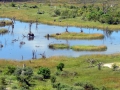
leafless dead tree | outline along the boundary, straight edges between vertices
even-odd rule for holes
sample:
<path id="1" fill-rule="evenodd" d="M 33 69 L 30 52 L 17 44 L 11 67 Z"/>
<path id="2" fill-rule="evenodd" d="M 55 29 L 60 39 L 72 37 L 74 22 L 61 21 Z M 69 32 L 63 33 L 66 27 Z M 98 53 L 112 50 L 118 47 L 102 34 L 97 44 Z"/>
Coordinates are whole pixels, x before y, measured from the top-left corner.
<path id="1" fill-rule="evenodd" d="M 42 57 L 44 60 L 46 57 L 45 52 L 39 55 L 43 56 Z"/>

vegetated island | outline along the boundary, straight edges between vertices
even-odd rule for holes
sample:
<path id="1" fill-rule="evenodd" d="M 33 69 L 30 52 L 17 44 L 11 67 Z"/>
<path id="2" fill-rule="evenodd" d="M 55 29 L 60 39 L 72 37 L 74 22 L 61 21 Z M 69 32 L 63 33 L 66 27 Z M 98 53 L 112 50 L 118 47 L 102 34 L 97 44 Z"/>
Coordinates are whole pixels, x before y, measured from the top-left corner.
<path id="1" fill-rule="evenodd" d="M 67 44 L 49 44 L 49 46 L 48 47 L 52 49 L 68 49 L 69 47 L 69 45 Z"/>
<path id="2" fill-rule="evenodd" d="M 108 48 L 104 45 L 98 46 L 91 45 L 85 46 L 87 45 L 73 45 L 75 46 L 71 46 L 71 50 L 72 49 L 76 51 L 104 51 Z"/>
<path id="3" fill-rule="evenodd" d="M 11 20 L 0 20 L 0 26 L 11 25 L 13 24 L 13 21 Z"/>
<path id="4" fill-rule="evenodd" d="M 8 30 L 4 28 L 1 28 L 0 30 L 0 34 L 4 34 L 8 32 Z"/>
<path id="5" fill-rule="evenodd" d="M 103 45 L 98 46 L 90 45 L 78 45 L 70 46 L 67 44 L 49 44 L 49 46 L 48 47 L 52 49 L 71 49 L 75 51 L 103 51 L 107 50 L 107 46 Z"/>
<path id="6" fill-rule="evenodd" d="M 104 35 L 103 34 L 95 33 L 91 34 L 85 33 L 81 33 L 69 32 L 65 32 L 63 33 L 58 34 L 60 35 L 56 34 L 52 34 L 48 36 L 47 35 L 44 37 L 52 37 L 58 39 L 103 39 L 104 37 Z"/>

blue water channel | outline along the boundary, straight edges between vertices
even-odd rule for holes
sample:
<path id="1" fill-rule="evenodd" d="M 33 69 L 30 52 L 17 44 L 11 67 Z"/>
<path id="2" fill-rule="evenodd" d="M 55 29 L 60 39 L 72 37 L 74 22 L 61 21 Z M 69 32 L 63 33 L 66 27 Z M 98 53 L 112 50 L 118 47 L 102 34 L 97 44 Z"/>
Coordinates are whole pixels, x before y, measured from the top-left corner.
<path id="1" fill-rule="evenodd" d="M 64 56 L 77 57 L 82 55 L 95 54 L 108 54 L 119 53 L 120 51 L 120 31 L 113 31 L 115 32 L 108 31 L 104 31 L 99 29 L 74 27 L 68 27 L 68 31 L 71 32 L 77 32 L 79 33 L 81 29 L 82 29 L 84 33 L 101 33 L 105 35 L 104 39 L 96 40 L 70 40 L 58 39 L 50 38 L 48 39 L 44 37 L 44 36 L 48 34 L 59 33 L 65 32 L 66 28 L 66 27 L 50 25 L 43 24 L 37 23 L 39 24 L 33 23 L 31 26 L 31 30 L 35 35 L 34 39 L 33 40 L 29 40 L 27 37 L 23 37 L 24 34 L 25 36 L 29 33 L 30 27 L 30 23 L 21 22 L 19 21 L 15 21 L 13 29 L 12 26 L 8 26 L 0 27 L 1 28 L 7 28 L 9 31 L 9 33 L 2 35 L 0 35 L 0 44 L 3 44 L 3 48 L 0 48 L 0 58 L 3 59 L 21 60 L 28 60 L 33 58 L 33 50 L 35 53 L 36 58 L 40 58 L 43 56 L 39 55 L 45 53 L 43 54 L 47 57 L 56 56 Z M 98 46 L 101 45 L 105 45 L 107 46 L 107 50 L 105 51 L 74 51 L 70 49 L 56 49 L 58 50 L 49 49 L 48 45 L 50 44 L 54 44 L 55 43 L 63 43 L 71 45 L 69 46 L 76 45 L 94 45 Z M 21 45 L 20 42 L 25 42 L 25 44 Z M 5 20 L 5 18 L 1 18 L 0 20 Z M 17 41 L 14 41 L 15 40 Z"/>

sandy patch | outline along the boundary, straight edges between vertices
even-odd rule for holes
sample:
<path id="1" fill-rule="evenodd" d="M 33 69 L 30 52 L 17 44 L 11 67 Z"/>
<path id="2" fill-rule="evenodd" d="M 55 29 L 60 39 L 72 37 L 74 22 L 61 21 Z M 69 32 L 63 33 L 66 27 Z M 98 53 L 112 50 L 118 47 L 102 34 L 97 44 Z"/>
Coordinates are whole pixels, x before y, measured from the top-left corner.
<path id="1" fill-rule="evenodd" d="M 112 67 L 112 65 L 115 63 L 108 63 L 103 65 L 105 67 L 113 68 Z"/>

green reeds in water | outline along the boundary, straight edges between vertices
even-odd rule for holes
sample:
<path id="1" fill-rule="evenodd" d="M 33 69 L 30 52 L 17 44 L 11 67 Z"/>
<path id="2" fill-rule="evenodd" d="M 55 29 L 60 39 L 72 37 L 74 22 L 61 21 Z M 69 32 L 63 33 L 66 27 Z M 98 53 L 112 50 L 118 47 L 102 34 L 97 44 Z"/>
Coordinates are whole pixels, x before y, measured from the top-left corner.
<path id="1" fill-rule="evenodd" d="M 108 48 L 104 45 L 98 46 L 91 45 L 89 46 L 82 45 L 73 45 L 75 46 L 71 46 L 71 50 L 72 49 L 76 51 L 104 51 Z"/>
<path id="2" fill-rule="evenodd" d="M 102 34 L 96 33 L 92 34 L 82 33 L 68 32 L 65 32 L 58 35 L 56 34 L 52 34 L 49 36 L 55 38 L 60 39 L 103 39 L 104 37 L 104 35 Z"/>

